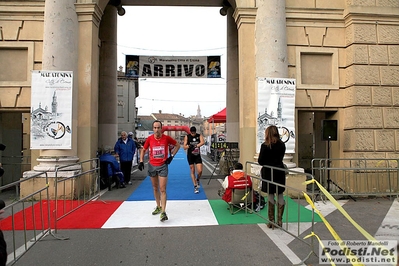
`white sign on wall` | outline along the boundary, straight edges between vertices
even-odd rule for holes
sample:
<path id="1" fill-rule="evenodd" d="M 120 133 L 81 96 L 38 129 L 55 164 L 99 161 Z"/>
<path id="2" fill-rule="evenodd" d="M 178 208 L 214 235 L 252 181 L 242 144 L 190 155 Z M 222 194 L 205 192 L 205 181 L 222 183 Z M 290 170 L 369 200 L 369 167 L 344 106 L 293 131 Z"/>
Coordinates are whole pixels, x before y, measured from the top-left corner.
<path id="1" fill-rule="evenodd" d="M 265 136 L 264 134 L 267 127 L 274 124 L 279 129 L 280 137 L 286 146 L 286 153 L 295 153 L 295 99 L 296 81 L 295 79 L 275 78 L 258 78 L 258 101 L 257 132 L 257 152 L 259 152 L 261 144 L 265 141 Z"/>
<path id="2" fill-rule="evenodd" d="M 32 71 L 31 102 L 31 149 L 72 149 L 72 95 L 73 71 Z"/>

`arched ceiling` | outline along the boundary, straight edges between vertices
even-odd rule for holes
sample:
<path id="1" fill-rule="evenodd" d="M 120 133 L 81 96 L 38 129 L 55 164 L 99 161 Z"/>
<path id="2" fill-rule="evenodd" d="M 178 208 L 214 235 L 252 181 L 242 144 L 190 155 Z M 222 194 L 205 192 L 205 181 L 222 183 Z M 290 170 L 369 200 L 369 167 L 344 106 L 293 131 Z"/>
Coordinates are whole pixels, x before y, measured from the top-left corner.
<path id="1" fill-rule="evenodd" d="M 256 0 L 94 0 L 92 1 L 97 2 L 101 9 L 103 10 L 108 3 L 112 2 L 113 5 L 117 6 L 119 5 L 114 3 L 119 3 L 123 6 L 183 6 L 193 6 L 212 7 L 216 6 L 217 7 L 230 6 L 234 8 L 239 7 L 256 7 Z M 91 0 L 77 0 L 77 2 L 86 2 Z"/>
<path id="2" fill-rule="evenodd" d="M 211 6 L 222 6 L 224 0 L 121 0 L 122 5 L 125 6 L 135 5 L 144 6 Z"/>

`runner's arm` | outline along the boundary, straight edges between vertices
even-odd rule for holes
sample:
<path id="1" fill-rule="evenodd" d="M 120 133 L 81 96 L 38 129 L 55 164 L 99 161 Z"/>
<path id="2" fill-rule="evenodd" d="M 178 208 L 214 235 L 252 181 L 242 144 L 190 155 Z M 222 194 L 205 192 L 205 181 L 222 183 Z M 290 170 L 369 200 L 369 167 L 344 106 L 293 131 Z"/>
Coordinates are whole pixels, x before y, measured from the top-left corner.
<path id="1" fill-rule="evenodd" d="M 187 150 L 189 148 L 189 144 L 188 143 L 187 144 L 188 140 L 187 134 L 184 138 L 184 141 L 183 146 L 184 150 Z"/>
<path id="2" fill-rule="evenodd" d="M 143 147 L 144 148 L 140 149 L 140 158 L 139 162 L 144 162 L 144 157 L 145 153 L 147 150 L 147 149 Z"/>
<path id="3" fill-rule="evenodd" d="M 173 150 L 171 152 L 171 156 L 173 156 L 174 157 L 176 153 L 177 153 L 180 148 L 180 144 L 181 143 L 177 142 L 176 143 Z"/>
<path id="4" fill-rule="evenodd" d="M 205 143 L 204 139 L 202 135 L 200 135 L 200 143 L 196 145 L 198 146 L 196 147 L 200 147 L 204 145 Z"/>

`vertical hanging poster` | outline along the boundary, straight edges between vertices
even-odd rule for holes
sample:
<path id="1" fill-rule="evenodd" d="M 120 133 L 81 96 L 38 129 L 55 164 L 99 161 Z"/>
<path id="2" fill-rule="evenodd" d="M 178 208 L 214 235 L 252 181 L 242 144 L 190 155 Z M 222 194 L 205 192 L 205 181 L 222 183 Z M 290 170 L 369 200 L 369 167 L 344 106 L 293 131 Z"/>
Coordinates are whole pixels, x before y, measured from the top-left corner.
<path id="1" fill-rule="evenodd" d="M 256 148 L 259 153 L 261 144 L 266 140 L 264 134 L 267 127 L 271 125 L 277 126 L 282 140 L 286 145 L 286 153 L 295 153 L 295 97 L 296 81 L 295 79 L 275 78 L 258 78 L 258 101 L 257 132 L 257 137 Z"/>
<path id="2" fill-rule="evenodd" d="M 72 149 L 72 129 L 72 95 L 73 71 L 32 71 L 31 102 L 31 149 Z"/>

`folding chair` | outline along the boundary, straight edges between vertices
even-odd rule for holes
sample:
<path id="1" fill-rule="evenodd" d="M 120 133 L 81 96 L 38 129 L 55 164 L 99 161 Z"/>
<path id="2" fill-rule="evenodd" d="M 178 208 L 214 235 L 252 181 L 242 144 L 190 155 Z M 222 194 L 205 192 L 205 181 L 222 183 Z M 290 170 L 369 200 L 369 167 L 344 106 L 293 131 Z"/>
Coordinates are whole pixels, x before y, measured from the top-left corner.
<path id="1" fill-rule="evenodd" d="M 235 182 L 237 183 L 232 190 L 232 195 L 231 200 L 232 201 L 228 202 L 230 212 L 232 215 L 240 211 L 245 211 L 246 214 L 249 211 L 251 214 L 253 210 L 253 194 L 252 187 L 245 183 L 247 181 L 245 180 L 236 180 L 242 182 Z"/>

